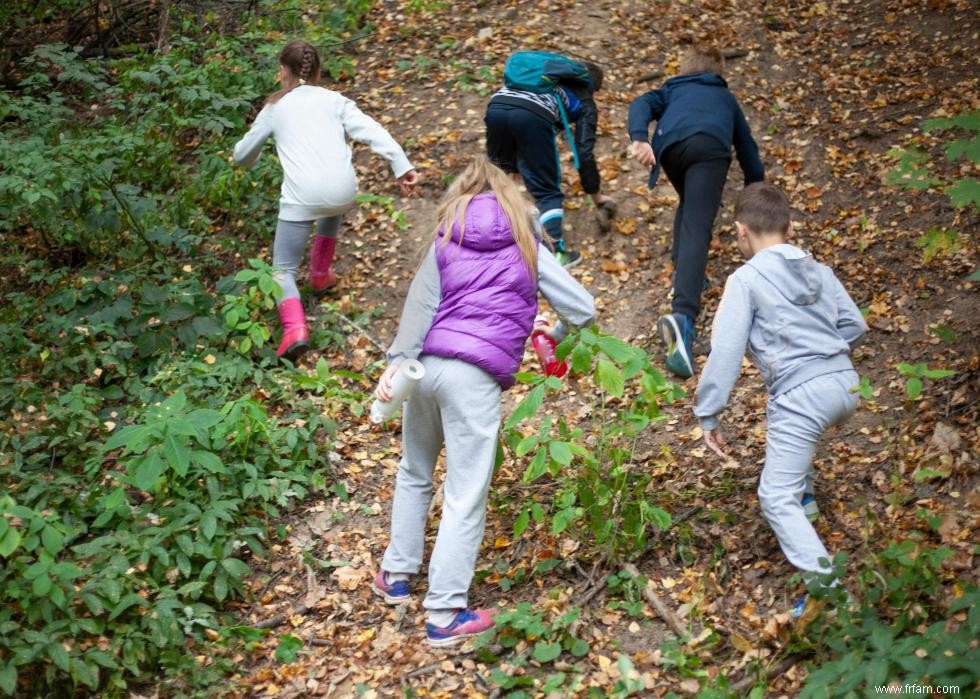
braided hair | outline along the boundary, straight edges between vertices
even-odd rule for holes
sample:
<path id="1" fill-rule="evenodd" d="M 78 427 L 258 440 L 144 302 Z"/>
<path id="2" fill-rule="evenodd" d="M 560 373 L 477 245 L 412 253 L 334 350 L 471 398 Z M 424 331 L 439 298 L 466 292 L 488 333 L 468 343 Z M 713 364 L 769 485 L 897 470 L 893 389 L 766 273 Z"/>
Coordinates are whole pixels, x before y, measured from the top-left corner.
<path id="1" fill-rule="evenodd" d="M 321 69 L 320 59 L 316 49 L 312 44 L 301 40 L 294 40 L 287 43 L 279 55 L 279 62 L 283 72 L 282 78 L 283 88 L 269 97 L 265 103 L 271 104 L 276 102 L 295 87 L 319 80 Z"/>

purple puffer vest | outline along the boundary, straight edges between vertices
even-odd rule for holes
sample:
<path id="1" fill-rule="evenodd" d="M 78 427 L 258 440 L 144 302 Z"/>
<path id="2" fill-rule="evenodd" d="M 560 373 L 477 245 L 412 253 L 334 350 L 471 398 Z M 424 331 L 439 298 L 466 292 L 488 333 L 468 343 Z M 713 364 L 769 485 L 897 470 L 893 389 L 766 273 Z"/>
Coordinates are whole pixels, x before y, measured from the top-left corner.
<path id="1" fill-rule="evenodd" d="M 530 334 L 537 309 L 537 280 L 528 272 L 513 236 L 509 220 L 492 192 L 483 192 L 472 199 L 464 214 L 463 240 L 461 245 L 458 224 L 454 224 L 450 242 L 436 241 L 436 258 L 440 275 L 441 299 L 439 307 L 423 345 L 422 353 L 463 360 L 486 370 L 506 390 L 515 383 L 514 374 L 520 366 L 526 341 Z"/>

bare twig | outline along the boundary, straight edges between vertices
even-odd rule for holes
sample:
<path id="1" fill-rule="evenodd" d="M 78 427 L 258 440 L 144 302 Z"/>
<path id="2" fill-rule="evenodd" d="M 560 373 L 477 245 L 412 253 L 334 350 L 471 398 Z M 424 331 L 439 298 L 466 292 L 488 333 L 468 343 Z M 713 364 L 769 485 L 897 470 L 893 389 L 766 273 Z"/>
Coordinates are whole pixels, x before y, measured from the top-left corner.
<path id="1" fill-rule="evenodd" d="M 659 615 L 674 631 L 681 639 L 687 638 L 689 634 L 677 616 L 660 598 L 648 585 L 644 585 L 642 592 L 647 601 L 652 605 Z M 634 577 L 642 576 L 633 563 L 627 563 L 622 567 Z"/>
<path id="2" fill-rule="evenodd" d="M 302 604 L 298 604 L 292 608 L 291 612 L 278 614 L 268 619 L 257 622 L 252 625 L 256 628 L 263 629 L 274 628 L 286 622 L 291 616 L 298 615 L 303 615 L 309 612 L 309 608 Z"/>
<path id="3" fill-rule="evenodd" d="M 407 684 L 406 680 L 424 675 L 439 670 L 442 666 L 441 662 L 437 662 L 424 666 L 410 672 L 403 674 L 401 678 L 401 684 Z"/>
<path id="4" fill-rule="evenodd" d="M 806 658 L 808 654 L 804 653 L 797 653 L 785 659 L 777 665 L 766 671 L 765 676 L 767 684 L 771 678 L 785 674 L 789 669 Z M 731 685 L 731 691 L 735 694 L 740 694 L 750 688 L 755 683 L 758 678 L 750 673 Z"/>
<path id="5" fill-rule="evenodd" d="M 346 325 L 353 329 L 364 337 L 376 348 L 385 356 L 388 350 L 383 346 L 363 328 L 359 324 L 343 315 L 343 314 L 328 307 L 329 312 L 335 316 L 341 323 Z"/>

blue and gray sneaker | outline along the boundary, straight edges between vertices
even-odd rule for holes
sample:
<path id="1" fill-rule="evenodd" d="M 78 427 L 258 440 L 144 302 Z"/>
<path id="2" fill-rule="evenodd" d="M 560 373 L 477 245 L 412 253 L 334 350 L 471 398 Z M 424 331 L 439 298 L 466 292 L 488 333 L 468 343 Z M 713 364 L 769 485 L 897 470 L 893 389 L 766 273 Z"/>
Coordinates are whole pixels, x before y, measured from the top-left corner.
<path id="1" fill-rule="evenodd" d="M 694 372 L 692 348 L 696 337 L 693 322 L 687 315 L 677 313 L 661 316 L 658 320 L 657 327 L 661 339 L 667 347 L 666 363 L 669 370 L 683 378 L 689 378 L 693 376 Z"/>
<path id="2" fill-rule="evenodd" d="M 804 493 L 801 499 L 801 503 L 806 517 L 810 522 L 815 522 L 819 517 L 819 509 L 813 493 Z"/>

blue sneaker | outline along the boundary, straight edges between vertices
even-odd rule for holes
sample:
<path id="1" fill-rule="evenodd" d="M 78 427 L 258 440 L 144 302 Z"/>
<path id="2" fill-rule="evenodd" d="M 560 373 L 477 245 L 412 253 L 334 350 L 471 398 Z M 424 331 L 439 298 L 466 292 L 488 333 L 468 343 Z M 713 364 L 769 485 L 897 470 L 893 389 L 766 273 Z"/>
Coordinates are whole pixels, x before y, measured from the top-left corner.
<path id="1" fill-rule="evenodd" d="M 676 313 L 662 316 L 658 319 L 657 326 L 661 340 L 667 347 L 666 363 L 669 370 L 683 378 L 691 378 L 694 373 L 692 348 L 696 337 L 692 320 L 684 314 Z"/>
<path id="2" fill-rule="evenodd" d="M 809 596 L 807 593 L 804 593 L 793 606 L 790 613 L 792 618 L 797 619 L 801 618 L 803 616 Z"/>
<path id="3" fill-rule="evenodd" d="M 387 604 L 394 605 L 398 605 L 408 601 L 410 598 L 410 590 L 408 581 L 402 580 L 388 582 L 388 572 L 380 569 L 372 582 L 372 589 L 374 593 L 382 597 Z"/>
<path id="4" fill-rule="evenodd" d="M 430 623 L 426 623 L 427 640 L 430 646 L 437 647 L 451 646 L 459 643 L 467 638 L 475 636 L 493 627 L 496 610 L 463 608 L 458 611 L 452 623 L 445 627 L 438 627 Z"/>
<path id="5" fill-rule="evenodd" d="M 814 522 L 818 520 L 819 516 L 819 509 L 813 493 L 804 493 L 801 499 L 801 503 L 806 517 L 810 522 Z"/>

